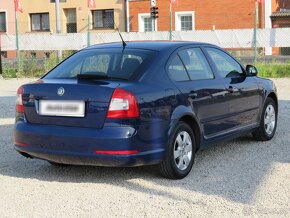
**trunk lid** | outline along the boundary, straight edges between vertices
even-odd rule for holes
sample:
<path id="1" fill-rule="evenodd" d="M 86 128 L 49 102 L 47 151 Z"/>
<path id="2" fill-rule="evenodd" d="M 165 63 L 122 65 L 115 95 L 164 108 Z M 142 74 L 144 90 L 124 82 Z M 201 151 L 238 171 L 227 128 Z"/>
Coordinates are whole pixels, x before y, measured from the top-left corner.
<path id="1" fill-rule="evenodd" d="M 119 86 L 119 83 L 114 81 L 83 80 L 69 79 L 44 79 L 34 83 L 28 84 L 23 86 L 24 88 L 23 96 L 24 112 L 27 122 L 37 124 L 66 126 L 90 128 L 102 128 L 105 121 L 107 112 L 114 89 Z M 46 115 L 41 115 L 39 106 L 45 104 L 42 102 L 69 102 L 80 102 L 85 104 L 83 117 L 64 116 Z"/>

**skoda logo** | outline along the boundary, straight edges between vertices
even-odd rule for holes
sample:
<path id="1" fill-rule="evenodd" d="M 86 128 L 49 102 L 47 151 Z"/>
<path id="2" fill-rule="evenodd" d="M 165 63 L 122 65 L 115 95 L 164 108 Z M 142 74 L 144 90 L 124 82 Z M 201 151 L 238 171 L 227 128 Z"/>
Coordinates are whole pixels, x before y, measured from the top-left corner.
<path id="1" fill-rule="evenodd" d="M 65 92 L 65 89 L 62 87 L 60 87 L 57 92 L 57 93 L 59 96 L 63 96 Z"/>

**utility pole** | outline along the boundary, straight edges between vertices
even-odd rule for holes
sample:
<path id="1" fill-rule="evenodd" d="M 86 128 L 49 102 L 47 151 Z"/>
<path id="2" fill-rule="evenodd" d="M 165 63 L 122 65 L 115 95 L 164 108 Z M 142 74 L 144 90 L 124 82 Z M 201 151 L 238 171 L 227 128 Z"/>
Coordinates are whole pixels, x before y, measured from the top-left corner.
<path id="1" fill-rule="evenodd" d="M 257 58 L 257 33 L 259 22 L 259 6 L 260 2 L 262 5 L 263 0 L 256 0 L 255 3 L 255 11 L 254 16 L 255 14 L 254 25 L 254 62 L 256 66 Z"/>
<path id="2" fill-rule="evenodd" d="M 14 3 L 15 11 L 14 9 L 15 15 L 15 25 L 16 37 L 16 41 L 17 55 L 18 71 L 19 74 L 21 70 L 20 55 L 19 40 L 18 25 L 18 12 L 24 13 L 23 12 L 23 10 L 21 6 L 18 1 L 15 0 Z"/>
<path id="3" fill-rule="evenodd" d="M 88 18 L 87 33 L 87 46 L 90 46 L 91 41 L 90 34 L 90 23 L 91 23 L 90 21 L 91 9 L 96 8 L 96 5 L 95 0 L 89 0 L 88 3 Z"/>
<path id="4" fill-rule="evenodd" d="M 56 20 L 56 33 L 59 34 L 61 33 L 61 29 L 60 14 L 60 2 L 59 0 L 55 0 L 55 4 Z M 62 58 L 62 50 L 58 50 L 58 57 L 60 61 Z"/>
<path id="5" fill-rule="evenodd" d="M 169 36 L 169 40 L 172 40 L 172 0 L 170 0 L 170 27 Z"/>

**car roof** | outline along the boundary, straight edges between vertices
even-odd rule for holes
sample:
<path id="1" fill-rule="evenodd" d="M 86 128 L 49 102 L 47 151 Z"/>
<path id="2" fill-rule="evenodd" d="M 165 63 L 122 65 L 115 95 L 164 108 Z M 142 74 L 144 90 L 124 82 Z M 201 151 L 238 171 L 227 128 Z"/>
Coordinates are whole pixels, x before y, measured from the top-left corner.
<path id="1" fill-rule="evenodd" d="M 197 46 L 206 45 L 215 46 L 210 44 L 197 42 L 179 41 L 129 41 L 131 42 L 126 42 L 126 48 L 137 49 L 144 49 L 149 50 L 160 51 L 174 48 L 178 48 L 184 46 Z M 122 48 L 124 43 L 120 42 L 114 42 L 112 43 L 98 44 L 85 48 L 85 50 L 98 49 L 117 48 Z"/>

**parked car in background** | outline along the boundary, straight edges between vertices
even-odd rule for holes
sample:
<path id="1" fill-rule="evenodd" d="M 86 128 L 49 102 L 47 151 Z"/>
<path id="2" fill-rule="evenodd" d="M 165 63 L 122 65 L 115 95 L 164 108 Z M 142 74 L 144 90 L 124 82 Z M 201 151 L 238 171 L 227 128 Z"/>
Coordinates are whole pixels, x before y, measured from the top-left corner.
<path id="1" fill-rule="evenodd" d="M 184 178 L 192 168 L 196 152 L 220 141 L 231 139 L 247 134 L 252 133 L 255 139 L 264 141 L 272 139 L 275 133 L 277 124 L 278 102 L 275 84 L 270 80 L 257 77 L 257 69 L 250 65 L 245 68 L 227 52 L 216 46 L 204 43 L 155 41 L 151 42 L 142 42 L 114 43 L 91 46 L 76 53 L 57 66 L 36 82 L 21 86 L 17 91 L 16 118 L 14 140 L 15 149 L 25 157 L 44 159 L 55 165 L 90 165 L 123 167 L 145 165 L 158 165 L 162 175 L 168 178 L 177 179 Z"/>

